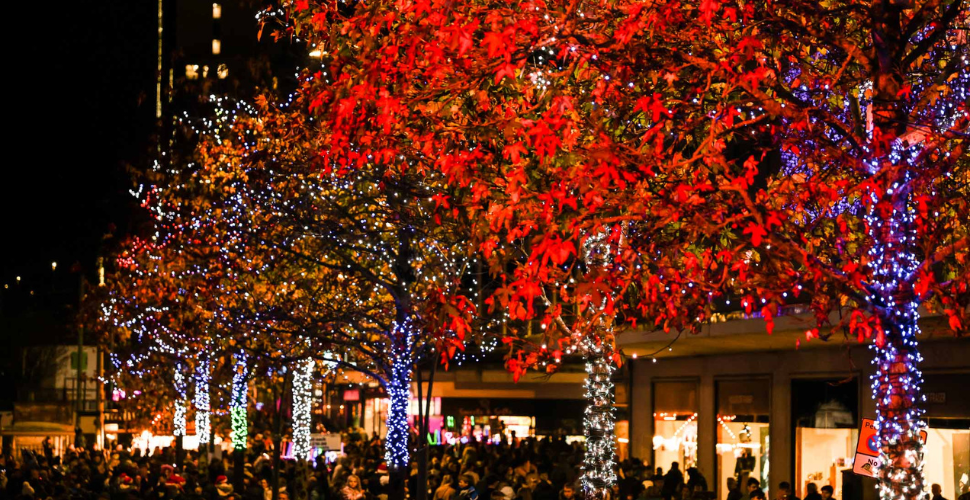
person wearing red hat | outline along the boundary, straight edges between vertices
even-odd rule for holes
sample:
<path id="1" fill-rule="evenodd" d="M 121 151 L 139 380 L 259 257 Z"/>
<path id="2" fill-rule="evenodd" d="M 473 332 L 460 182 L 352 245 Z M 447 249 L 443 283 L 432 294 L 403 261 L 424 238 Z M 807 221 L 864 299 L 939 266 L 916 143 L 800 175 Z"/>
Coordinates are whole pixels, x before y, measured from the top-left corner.
<path id="1" fill-rule="evenodd" d="M 133 478 L 125 473 L 119 474 L 117 488 L 119 492 L 123 494 L 132 493 L 136 492 Z"/>
<path id="2" fill-rule="evenodd" d="M 215 485 L 216 491 L 219 497 L 227 497 L 233 494 L 233 487 L 228 481 L 228 479 L 226 475 L 221 475 L 216 478 Z"/>

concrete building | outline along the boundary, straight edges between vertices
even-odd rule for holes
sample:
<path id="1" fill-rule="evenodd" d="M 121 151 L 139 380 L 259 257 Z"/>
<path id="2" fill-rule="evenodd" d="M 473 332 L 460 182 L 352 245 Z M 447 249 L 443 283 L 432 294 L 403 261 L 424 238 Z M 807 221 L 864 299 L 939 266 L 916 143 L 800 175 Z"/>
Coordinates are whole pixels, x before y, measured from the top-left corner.
<path id="1" fill-rule="evenodd" d="M 90 439 L 96 439 L 98 414 L 97 398 L 100 385 L 96 380 L 96 365 L 97 347 L 86 346 L 81 350 L 79 359 L 77 346 L 58 345 L 54 346 L 37 346 L 24 349 L 21 367 L 24 377 L 29 383 L 17 388 L 17 396 L 9 419 L 3 419 L 0 432 L 5 450 L 31 449 L 40 452 L 44 438 L 50 437 L 56 453 L 60 453 L 70 444 L 74 442 L 76 425 Z"/>

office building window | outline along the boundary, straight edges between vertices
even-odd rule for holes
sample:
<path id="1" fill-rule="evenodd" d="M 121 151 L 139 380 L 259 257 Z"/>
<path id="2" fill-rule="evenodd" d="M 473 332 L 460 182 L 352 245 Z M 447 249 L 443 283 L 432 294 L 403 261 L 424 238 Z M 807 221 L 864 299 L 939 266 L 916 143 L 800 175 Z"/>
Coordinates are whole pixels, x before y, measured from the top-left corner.
<path id="1" fill-rule="evenodd" d="M 212 42 L 212 54 L 215 55 L 219 55 L 221 52 L 221 40 L 217 39 L 213 39 Z"/>
<path id="2" fill-rule="evenodd" d="M 212 6 L 212 15 L 213 19 L 220 19 L 222 14 L 222 8 L 220 3 L 213 3 Z"/>

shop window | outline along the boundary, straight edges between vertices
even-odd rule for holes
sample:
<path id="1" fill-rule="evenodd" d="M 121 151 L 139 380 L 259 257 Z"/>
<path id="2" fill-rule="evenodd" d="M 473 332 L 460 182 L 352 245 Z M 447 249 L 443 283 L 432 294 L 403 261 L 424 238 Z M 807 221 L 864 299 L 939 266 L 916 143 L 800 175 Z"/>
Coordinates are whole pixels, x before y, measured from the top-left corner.
<path id="1" fill-rule="evenodd" d="M 792 483 L 797 496 L 804 497 L 809 483 L 814 483 L 818 489 L 826 485 L 834 487 L 834 498 L 843 498 L 843 471 L 852 467 L 859 431 L 858 409 L 859 405 L 859 384 L 857 378 L 845 379 L 812 379 L 792 381 L 792 394 L 799 397 L 792 397 L 792 415 L 795 431 L 795 479 Z"/>
<path id="2" fill-rule="evenodd" d="M 928 484 L 940 484 L 944 498 L 956 498 L 970 489 L 970 398 L 965 396 L 966 387 L 970 386 L 970 373 L 934 373 L 924 375 L 923 392 L 926 398 L 927 441 L 924 447 L 924 473 Z"/>
<path id="3" fill-rule="evenodd" d="M 654 433 L 653 440 L 654 464 L 665 471 L 669 470 L 672 462 L 678 462 L 682 471 L 695 466 L 697 461 L 697 429 L 698 387 L 695 381 L 654 382 L 653 392 L 654 400 Z"/>
<path id="4" fill-rule="evenodd" d="M 768 474 L 770 467 L 769 411 L 770 407 L 770 379 L 758 379 L 730 380 L 718 381 L 716 385 L 717 411 L 717 479 L 716 490 L 720 499 L 726 499 L 728 495 L 726 484 L 728 477 L 736 479 L 742 490 L 747 491 L 744 487 L 749 478 L 754 477 L 760 481 L 764 490 L 768 494 Z"/>

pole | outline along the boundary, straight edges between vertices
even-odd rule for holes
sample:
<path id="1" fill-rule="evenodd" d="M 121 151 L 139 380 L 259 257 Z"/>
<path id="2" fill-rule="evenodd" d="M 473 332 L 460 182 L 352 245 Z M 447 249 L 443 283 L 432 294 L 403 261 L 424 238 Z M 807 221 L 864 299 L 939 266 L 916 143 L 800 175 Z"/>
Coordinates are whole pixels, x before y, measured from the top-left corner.
<path id="1" fill-rule="evenodd" d="M 105 421 L 105 404 L 104 381 L 104 352 L 99 343 L 96 352 L 96 373 L 97 379 L 96 383 L 97 417 L 98 436 L 102 450 L 104 450 L 106 444 Z M 103 258 L 98 256 L 97 263 L 99 279 L 98 286 L 104 286 L 104 271 Z"/>
<path id="2" fill-rule="evenodd" d="M 104 410 L 105 402 L 103 378 L 103 352 L 99 347 L 96 352 L 97 374 L 98 379 L 96 385 L 97 419 L 98 438 L 100 442 L 100 446 L 102 450 L 106 450 L 105 419 L 105 414 Z"/>
<path id="3" fill-rule="evenodd" d="M 77 374 L 76 372 L 75 403 L 76 410 L 75 421 L 76 426 L 75 433 L 75 446 L 79 448 L 82 444 L 81 415 L 83 408 L 82 378 L 83 372 L 83 356 L 84 334 L 83 324 L 78 323 L 78 341 L 76 358 L 76 362 Z M 79 300 L 78 304 L 80 309 L 83 299 L 85 291 L 85 281 L 82 273 L 79 278 Z"/>

